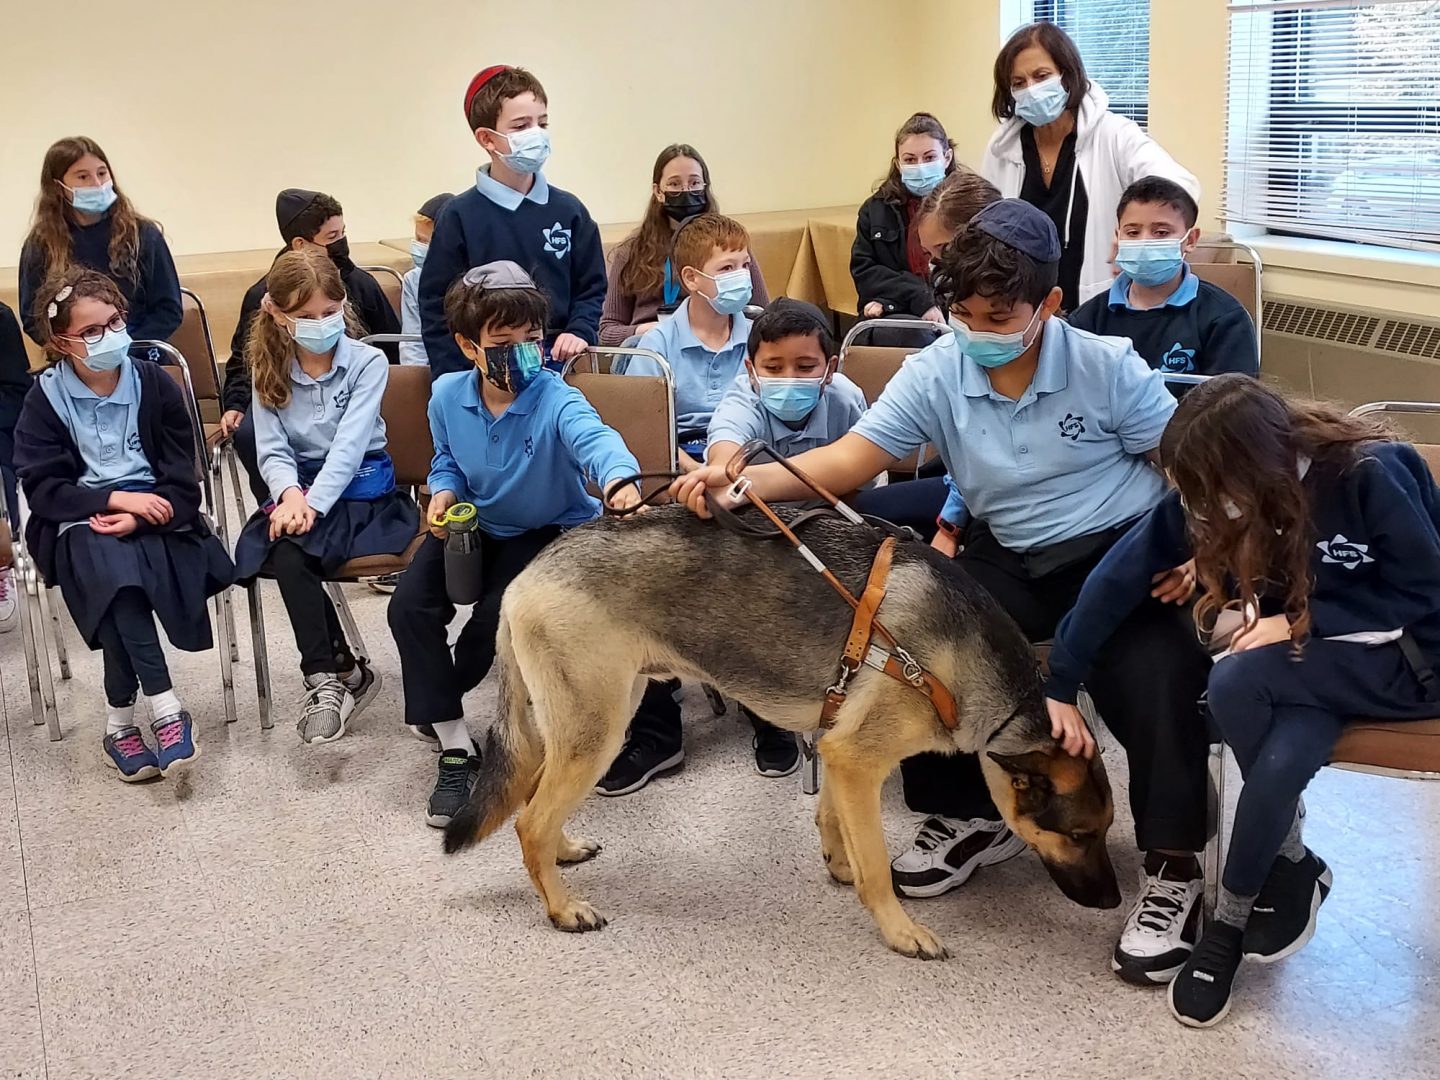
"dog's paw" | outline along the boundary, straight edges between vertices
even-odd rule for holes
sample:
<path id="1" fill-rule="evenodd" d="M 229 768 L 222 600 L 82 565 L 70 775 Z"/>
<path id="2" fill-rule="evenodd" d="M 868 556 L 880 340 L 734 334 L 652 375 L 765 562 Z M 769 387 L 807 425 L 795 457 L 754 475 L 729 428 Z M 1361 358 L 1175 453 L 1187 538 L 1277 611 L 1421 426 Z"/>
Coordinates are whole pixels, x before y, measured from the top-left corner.
<path id="1" fill-rule="evenodd" d="M 853 870 L 847 861 L 833 858 L 827 851 L 824 855 L 827 871 L 834 882 L 841 885 L 853 886 L 855 878 Z"/>
<path id="2" fill-rule="evenodd" d="M 564 837 L 559 845 L 556 862 L 560 865 L 566 865 L 582 863 L 593 858 L 603 850 L 601 842 L 590 840 L 573 840 L 568 837 Z"/>
<path id="3" fill-rule="evenodd" d="M 550 920 L 557 929 L 571 933 L 581 933 L 602 929 L 606 924 L 606 919 L 602 916 L 587 902 L 580 900 L 572 900 L 565 908 L 551 913 Z"/>
<path id="4" fill-rule="evenodd" d="M 905 956 L 926 960 L 948 959 L 949 953 L 943 943 L 932 931 L 918 923 L 912 923 L 908 926 L 885 932 L 885 939 L 891 949 Z"/>

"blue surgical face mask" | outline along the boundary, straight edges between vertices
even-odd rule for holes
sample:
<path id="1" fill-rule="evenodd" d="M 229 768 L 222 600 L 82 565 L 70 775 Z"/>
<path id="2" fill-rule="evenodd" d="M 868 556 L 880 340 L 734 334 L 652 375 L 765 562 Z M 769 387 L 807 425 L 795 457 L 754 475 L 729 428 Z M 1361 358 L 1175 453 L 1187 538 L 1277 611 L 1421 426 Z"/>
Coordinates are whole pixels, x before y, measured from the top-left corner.
<path id="1" fill-rule="evenodd" d="M 122 364 L 132 345 L 132 339 L 127 329 L 117 331 L 107 329 L 99 342 L 92 344 L 86 343 L 87 356 L 81 361 L 92 371 L 99 373 L 113 371 Z"/>
<path id="2" fill-rule="evenodd" d="M 752 280 L 749 268 L 741 268 L 736 270 L 724 272 L 713 277 L 700 270 L 701 275 L 715 282 L 717 291 L 716 298 L 705 297 L 717 313 L 733 316 L 742 313 L 752 296 Z"/>
<path id="3" fill-rule="evenodd" d="M 67 188 L 73 207 L 80 212 L 94 214 L 102 214 L 109 210 L 117 198 L 112 181 L 107 181 L 97 186 L 73 188 Z"/>
<path id="4" fill-rule="evenodd" d="M 1016 115 L 1034 126 L 1044 126 L 1057 120 L 1065 110 L 1069 96 L 1060 76 L 1055 75 L 1038 83 L 1013 91 Z"/>
<path id="5" fill-rule="evenodd" d="M 909 192 L 918 197 L 922 197 L 934 189 L 944 177 L 946 164 L 942 156 L 934 161 L 898 165 L 901 181 Z"/>
<path id="6" fill-rule="evenodd" d="M 502 391 L 519 394 L 536 380 L 543 369 L 543 351 L 539 341 L 523 341 L 504 345 L 487 347 L 482 349 L 485 373 L 489 381 Z"/>
<path id="7" fill-rule="evenodd" d="M 547 129 L 536 126 L 505 134 L 510 149 L 509 153 L 499 155 L 502 161 L 511 169 L 521 174 L 534 174 L 540 171 L 552 152 Z"/>
<path id="8" fill-rule="evenodd" d="M 1006 334 L 973 331 L 962 321 L 951 314 L 949 324 L 954 332 L 963 354 L 984 368 L 997 368 L 1016 360 L 1032 343 L 1025 340 L 1026 336 L 1039 319 L 1041 309 L 1037 308 L 1031 321 L 1023 330 Z"/>
<path id="9" fill-rule="evenodd" d="M 416 240 L 412 240 L 410 246 L 410 252 L 412 256 L 412 260 L 416 268 L 422 267 L 429 248 L 429 243 L 423 242 Z"/>
<path id="10" fill-rule="evenodd" d="M 345 318 L 343 309 L 331 315 L 320 319 L 299 318 L 291 320 L 294 325 L 290 332 L 297 345 L 309 352 L 319 354 L 328 352 L 336 346 L 345 331 Z"/>
<path id="11" fill-rule="evenodd" d="M 1181 270 L 1184 264 L 1182 241 L 1178 238 L 1171 239 L 1136 240 L 1120 239 L 1115 264 L 1134 281 L 1145 286 L 1157 286 L 1172 280 Z"/>
<path id="12" fill-rule="evenodd" d="M 798 422 L 809 416 L 818 403 L 824 383 L 824 378 L 801 378 L 767 377 L 757 375 L 758 395 L 763 407 L 781 421 Z"/>

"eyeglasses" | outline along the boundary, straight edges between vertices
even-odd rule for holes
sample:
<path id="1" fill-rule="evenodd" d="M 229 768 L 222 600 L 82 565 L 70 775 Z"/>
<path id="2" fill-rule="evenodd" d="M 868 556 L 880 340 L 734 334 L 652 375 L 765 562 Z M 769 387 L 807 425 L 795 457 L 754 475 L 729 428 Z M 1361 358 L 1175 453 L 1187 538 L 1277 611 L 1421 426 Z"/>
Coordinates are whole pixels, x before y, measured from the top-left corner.
<path id="1" fill-rule="evenodd" d="M 660 189 L 665 193 L 677 193 L 686 192 L 690 193 L 703 192 L 707 186 L 703 180 L 696 179 L 690 181 L 683 185 L 678 182 L 668 182 Z"/>
<path id="2" fill-rule="evenodd" d="M 56 336 L 71 340 L 78 340 L 88 345 L 99 344 L 107 331 L 118 333 L 127 329 L 127 313 L 123 311 L 118 311 L 105 325 L 87 328 L 79 334 L 73 335 L 58 334 Z"/>

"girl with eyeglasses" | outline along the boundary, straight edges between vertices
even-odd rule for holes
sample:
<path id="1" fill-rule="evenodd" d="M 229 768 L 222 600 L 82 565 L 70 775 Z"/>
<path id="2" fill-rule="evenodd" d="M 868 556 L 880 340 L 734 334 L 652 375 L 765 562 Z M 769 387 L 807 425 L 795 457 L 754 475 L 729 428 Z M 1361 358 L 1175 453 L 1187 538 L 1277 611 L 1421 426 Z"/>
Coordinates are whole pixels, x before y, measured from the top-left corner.
<path id="1" fill-rule="evenodd" d="M 701 213 L 718 213 L 707 164 L 695 148 L 687 144 L 672 144 L 660 152 L 653 167 L 651 195 L 640 225 L 613 250 L 608 269 L 608 286 L 598 334 L 602 345 L 618 346 L 657 327 L 662 316 L 672 314 L 686 295 L 670 259 L 674 235 L 682 222 Z M 759 264 L 752 260 L 750 267 L 752 304 L 764 307 L 770 300 Z"/>
<path id="2" fill-rule="evenodd" d="M 200 756 L 191 719 L 175 691 L 155 625 L 156 618 L 175 648 L 199 652 L 213 647 L 206 600 L 230 584 L 234 566 L 202 517 L 190 414 L 179 387 L 159 365 L 131 357 L 125 297 L 115 282 L 92 270 L 74 266 L 39 292 L 35 324 L 51 363 L 27 395 L 16 427 L 15 462 L 29 508 L 25 539 L 46 583 L 58 585 L 83 641 L 103 654 L 106 731 L 102 746 L 108 762 L 126 782 L 177 774 Z M 154 748 L 147 744 L 135 719 L 137 688 L 144 693 L 150 708 Z"/>
<path id="3" fill-rule="evenodd" d="M 253 415 L 259 469 L 270 499 L 248 520 L 236 544 L 237 581 L 246 585 L 262 572 L 276 578 L 299 649 L 305 692 L 296 730 L 306 745 L 332 742 L 342 737 L 352 717 L 376 698 L 381 678 L 351 649 L 322 583 L 351 558 L 401 554 L 418 535 L 418 511 L 408 495 L 397 489 L 380 407 L 389 376 L 388 358 L 378 349 L 357 340 L 339 269 L 325 252 L 301 249 L 283 253 L 272 266 L 261 306 L 252 321 L 245 354 L 254 385 Z"/>
<path id="4" fill-rule="evenodd" d="M 107 155 L 94 140 L 82 136 L 60 139 L 46 151 L 32 226 L 21 251 L 19 282 L 20 313 L 26 333 L 39 344 L 45 344 L 35 305 L 41 283 L 75 263 L 108 276 L 121 290 L 132 339 L 168 341 L 180 327 L 182 319 L 180 286 L 172 257 L 158 223 L 140 215 L 116 182 Z"/>

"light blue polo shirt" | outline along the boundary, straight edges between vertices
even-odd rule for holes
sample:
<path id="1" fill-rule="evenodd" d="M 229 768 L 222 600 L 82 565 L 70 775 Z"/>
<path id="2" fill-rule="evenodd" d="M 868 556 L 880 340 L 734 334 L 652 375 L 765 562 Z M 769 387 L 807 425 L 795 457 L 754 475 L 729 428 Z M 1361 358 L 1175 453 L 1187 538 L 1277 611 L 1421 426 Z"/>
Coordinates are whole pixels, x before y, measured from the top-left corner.
<path id="1" fill-rule="evenodd" d="M 746 371 L 742 369 L 713 413 L 708 430 L 708 442 L 727 441 L 742 444 L 752 439 L 763 439 L 786 458 L 832 443 L 851 430 L 868 406 L 860 388 L 841 373 L 836 373 L 829 384 L 823 388 L 817 405 L 799 425 L 792 425 L 776 417 L 763 407 Z"/>
<path id="2" fill-rule="evenodd" d="M 672 317 L 646 333 L 636 347 L 657 352 L 669 362 L 674 374 L 678 432 L 706 431 L 717 407 L 743 368 L 751 322 L 742 315 L 731 316 L 731 330 L 728 340 L 718 352 L 711 350 L 696 338 L 689 321 L 689 307 L 693 298 L 688 296 L 679 306 Z M 631 356 L 624 370 L 629 375 L 660 375 L 659 367 L 647 357 Z"/>
<path id="3" fill-rule="evenodd" d="M 143 448 L 138 431 L 141 388 L 134 361 L 128 356 L 123 359 L 116 388 L 109 396 L 100 396 L 86 386 L 74 372 L 69 361 L 54 365 L 40 376 L 42 391 L 75 442 L 84 467 L 76 483 L 86 489 L 119 488 L 129 490 L 154 487 L 155 475 Z"/>
<path id="4" fill-rule="evenodd" d="M 1126 340 L 1095 336 L 1053 317 L 1044 323 L 1038 366 L 1032 383 L 1017 403 L 994 392 L 984 368 L 961 354 L 952 334 L 908 358 L 875 403 L 858 422 L 853 431 L 899 459 L 928 441 L 935 445 L 972 515 L 986 523 L 1003 547 L 1022 552 L 1114 527 L 1145 513 L 1165 492 L 1164 479 L 1141 455 L 1156 448 L 1176 404 L 1157 371 L 1153 371 Z"/>
<path id="5" fill-rule="evenodd" d="M 427 484 L 433 492 L 447 490 L 477 507 L 479 526 L 495 537 L 508 537 L 549 525 L 568 527 L 585 523 L 600 514 L 600 503 L 584 489 L 587 476 L 603 490 L 620 477 L 639 473 L 640 467 L 618 433 L 606 426 L 582 394 L 551 371 L 543 371 L 497 419 L 481 401 L 478 371 L 446 373 L 433 382 L 428 412 L 435 450 Z"/>
<path id="6" fill-rule="evenodd" d="M 477 169 L 475 188 L 493 203 L 507 210 L 514 211 L 526 200 L 539 205 L 546 205 L 548 201 L 548 184 L 542 173 L 534 173 L 534 181 L 529 192 L 522 194 L 514 189 L 494 179 L 490 174 L 490 167 L 488 164 Z"/>
<path id="7" fill-rule="evenodd" d="M 1199 280 L 1187 263 L 1183 265 L 1181 282 L 1174 292 L 1165 300 L 1161 307 L 1184 307 L 1196 299 L 1199 289 Z M 1127 308 L 1131 310 L 1143 310 L 1132 306 L 1129 302 L 1128 295 L 1132 280 L 1128 274 L 1121 272 L 1112 284 L 1106 302 L 1112 307 Z"/>

